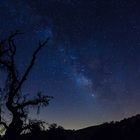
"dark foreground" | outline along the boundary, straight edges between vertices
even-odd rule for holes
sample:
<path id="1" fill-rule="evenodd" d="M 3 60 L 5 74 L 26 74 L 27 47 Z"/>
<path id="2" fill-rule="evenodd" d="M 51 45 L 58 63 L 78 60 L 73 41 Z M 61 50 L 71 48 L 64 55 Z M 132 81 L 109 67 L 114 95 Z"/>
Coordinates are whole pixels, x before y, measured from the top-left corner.
<path id="1" fill-rule="evenodd" d="M 78 130 L 65 130 L 61 128 L 56 128 L 45 131 L 35 131 L 31 133 L 22 135 L 18 140 L 32 140 L 30 139 L 37 140 L 140 140 L 140 115 L 136 115 L 136 116 L 127 119 L 121 120 L 123 121 L 117 122 L 105 123 L 97 126 L 89 127 L 84 129 Z"/>

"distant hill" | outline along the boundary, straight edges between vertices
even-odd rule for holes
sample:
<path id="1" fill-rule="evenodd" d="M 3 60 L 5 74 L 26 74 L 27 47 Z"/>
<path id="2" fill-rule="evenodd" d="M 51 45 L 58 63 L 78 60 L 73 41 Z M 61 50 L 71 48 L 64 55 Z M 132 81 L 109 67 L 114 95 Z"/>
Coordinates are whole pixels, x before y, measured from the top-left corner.
<path id="1" fill-rule="evenodd" d="M 119 122 L 115 122 L 100 124 L 102 125 L 94 126 L 90 127 L 79 130 L 76 131 L 76 134 L 77 140 L 109 140 L 140 140 L 140 115 L 136 115 L 136 116 L 131 117 L 123 120 Z"/>
<path id="2" fill-rule="evenodd" d="M 113 122 L 101 124 L 102 125 L 93 126 L 78 130 L 67 130 L 60 128 L 51 129 L 51 130 L 35 132 L 24 135 L 23 135 L 18 139 L 21 140 L 32 140 L 30 139 L 37 140 L 140 140 L 140 115 L 136 115 L 136 116 L 131 117 L 118 122 Z"/>

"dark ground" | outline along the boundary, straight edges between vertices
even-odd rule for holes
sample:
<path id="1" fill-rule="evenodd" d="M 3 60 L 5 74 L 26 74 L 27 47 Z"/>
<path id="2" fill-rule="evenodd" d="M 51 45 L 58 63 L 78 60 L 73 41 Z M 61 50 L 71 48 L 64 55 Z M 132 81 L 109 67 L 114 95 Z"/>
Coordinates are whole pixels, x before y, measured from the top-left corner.
<path id="1" fill-rule="evenodd" d="M 106 123 L 96 126 L 94 126 L 78 130 L 66 130 L 62 128 L 57 127 L 46 131 L 34 131 L 28 134 L 25 134 L 21 136 L 18 140 L 32 140 L 30 139 L 37 140 L 140 140 L 140 115 L 138 115 L 131 117 L 132 118 L 125 119 L 119 122 L 114 122 Z"/>

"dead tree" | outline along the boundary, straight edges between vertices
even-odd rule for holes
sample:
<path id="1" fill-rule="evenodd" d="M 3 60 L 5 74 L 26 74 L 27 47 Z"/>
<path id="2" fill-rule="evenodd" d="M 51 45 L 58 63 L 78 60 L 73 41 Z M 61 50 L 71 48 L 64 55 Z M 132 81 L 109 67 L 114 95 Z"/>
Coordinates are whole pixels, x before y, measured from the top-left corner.
<path id="1" fill-rule="evenodd" d="M 0 88 L 0 129 L 3 128 L 5 129 L 5 134 L 3 138 L 4 140 L 15 139 L 22 133 L 25 129 L 30 128 L 30 123 L 28 120 L 28 110 L 31 106 L 38 107 L 42 106 L 46 106 L 50 103 L 49 102 L 52 97 L 50 96 L 45 96 L 38 92 L 36 98 L 31 99 L 27 99 L 26 94 L 22 93 L 22 89 L 23 85 L 31 71 L 35 63 L 38 54 L 46 45 L 49 39 L 48 38 L 43 42 L 39 42 L 37 47 L 33 54 L 30 62 L 23 75 L 19 76 L 19 72 L 17 68 L 15 58 L 17 46 L 16 47 L 15 40 L 16 36 L 20 34 L 17 30 L 16 32 L 12 33 L 6 40 L 0 42 L 0 70 L 2 70 L 7 74 L 6 77 L 7 77 L 4 88 Z M 7 115 L 1 112 L 5 110 L 2 108 L 7 108 L 7 109 L 11 114 L 11 119 L 10 123 L 9 121 L 6 122 L 4 115 Z"/>

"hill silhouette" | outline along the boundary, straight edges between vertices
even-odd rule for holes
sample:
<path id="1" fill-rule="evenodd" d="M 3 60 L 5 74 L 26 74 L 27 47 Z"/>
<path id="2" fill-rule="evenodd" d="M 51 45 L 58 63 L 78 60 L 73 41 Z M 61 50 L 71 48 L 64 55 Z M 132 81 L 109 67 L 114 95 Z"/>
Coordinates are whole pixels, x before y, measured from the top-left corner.
<path id="1" fill-rule="evenodd" d="M 76 132 L 77 138 L 79 140 L 93 140 L 91 139 L 98 140 L 105 140 L 103 139 L 112 140 L 140 140 L 140 115 L 137 115 L 120 121 L 118 122 L 114 122 L 106 123 L 96 126 L 94 126 L 79 130 Z"/>
<path id="2" fill-rule="evenodd" d="M 45 131 L 44 131 L 37 129 L 27 134 L 24 134 L 20 136 L 19 140 L 32 140 L 30 139 L 37 140 L 140 140 L 140 115 L 137 115 L 132 117 L 115 122 L 113 122 L 113 121 L 109 123 L 104 123 L 100 125 L 88 127 L 83 129 L 75 130 L 66 130 L 61 127 L 52 127 L 49 129 Z"/>

